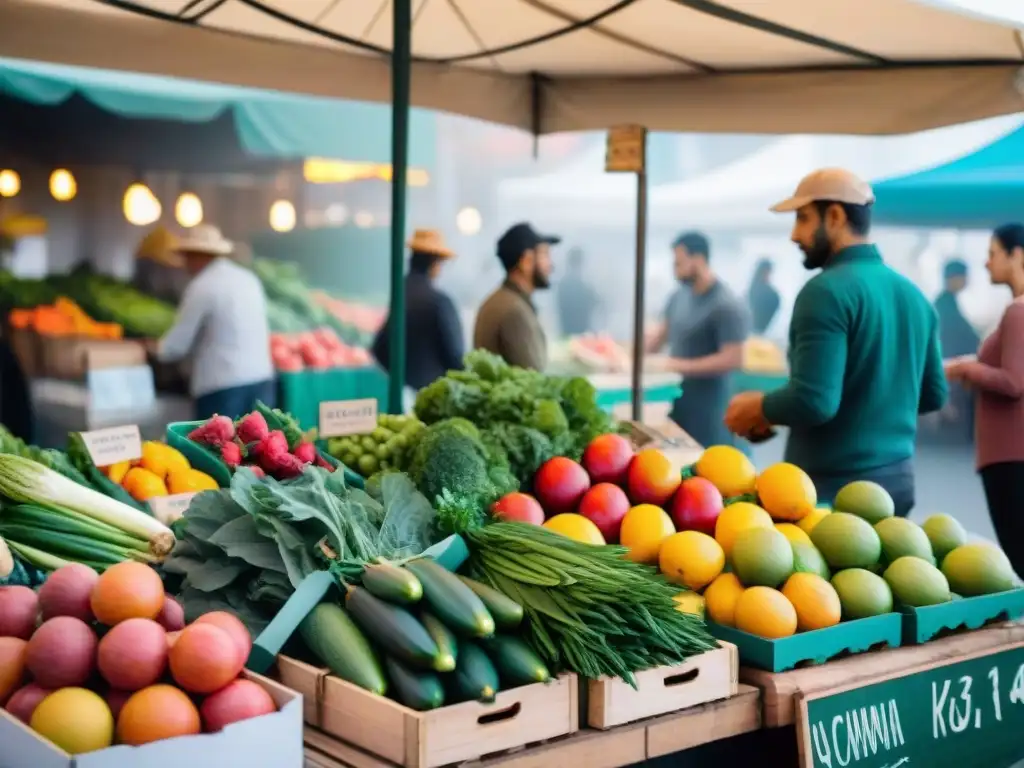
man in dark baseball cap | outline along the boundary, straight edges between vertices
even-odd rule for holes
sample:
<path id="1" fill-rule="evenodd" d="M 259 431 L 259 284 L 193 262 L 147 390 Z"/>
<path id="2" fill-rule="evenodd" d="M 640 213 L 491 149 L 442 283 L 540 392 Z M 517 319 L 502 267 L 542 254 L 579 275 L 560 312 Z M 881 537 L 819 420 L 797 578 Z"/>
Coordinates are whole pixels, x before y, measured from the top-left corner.
<path id="1" fill-rule="evenodd" d="M 546 340 L 532 300 L 534 290 L 550 288 L 551 263 L 549 247 L 560 242 L 561 237 L 539 234 L 528 222 L 514 224 L 497 242 L 497 255 L 506 270 L 506 280 L 483 304 L 478 313 L 474 334 L 474 347 L 486 349 L 499 355 L 512 365 L 543 371 L 547 361 Z"/>

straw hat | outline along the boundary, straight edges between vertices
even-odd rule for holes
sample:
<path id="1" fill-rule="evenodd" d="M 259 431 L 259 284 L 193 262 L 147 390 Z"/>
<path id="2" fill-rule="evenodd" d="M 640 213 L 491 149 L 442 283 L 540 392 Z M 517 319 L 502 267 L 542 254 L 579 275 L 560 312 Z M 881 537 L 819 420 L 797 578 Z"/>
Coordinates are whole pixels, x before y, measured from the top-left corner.
<path id="1" fill-rule="evenodd" d="M 450 259 L 455 257 L 455 253 L 445 245 L 444 237 L 438 230 L 428 229 L 417 229 L 406 245 L 411 251 L 416 252 L 433 254 L 443 259 Z"/>
<path id="2" fill-rule="evenodd" d="M 231 254 L 234 249 L 234 244 L 223 236 L 218 227 L 210 224 L 199 224 L 189 230 L 187 235 L 178 242 L 175 250 L 179 253 L 206 254 L 212 256 L 225 256 Z"/>
<path id="3" fill-rule="evenodd" d="M 176 251 L 178 246 L 178 239 L 164 227 L 158 225 L 146 235 L 140 242 L 136 251 L 136 258 L 148 260 L 171 267 L 180 267 L 183 262 L 180 256 Z"/>

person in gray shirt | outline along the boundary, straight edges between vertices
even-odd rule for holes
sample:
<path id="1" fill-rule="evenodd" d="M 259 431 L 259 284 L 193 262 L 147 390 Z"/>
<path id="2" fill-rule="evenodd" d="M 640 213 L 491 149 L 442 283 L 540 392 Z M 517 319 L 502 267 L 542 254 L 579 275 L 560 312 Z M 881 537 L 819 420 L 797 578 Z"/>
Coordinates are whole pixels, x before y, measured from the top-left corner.
<path id="1" fill-rule="evenodd" d="M 675 258 L 675 275 L 681 285 L 668 301 L 663 321 L 648 337 L 648 351 L 655 352 L 668 345 L 667 369 L 681 374 L 684 378 L 682 395 L 673 405 L 670 418 L 702 445 L 734 444 L 734 438 L 723 422 L 732 388 L 732 372 L 742 367 L 743 343 L 748 336 L 750 323 L 747 308 L 713 273 L 709 264 L 710 249 L 708 239 L 698 232 L 689 232 L 678 236 L 672 245 Z"/>

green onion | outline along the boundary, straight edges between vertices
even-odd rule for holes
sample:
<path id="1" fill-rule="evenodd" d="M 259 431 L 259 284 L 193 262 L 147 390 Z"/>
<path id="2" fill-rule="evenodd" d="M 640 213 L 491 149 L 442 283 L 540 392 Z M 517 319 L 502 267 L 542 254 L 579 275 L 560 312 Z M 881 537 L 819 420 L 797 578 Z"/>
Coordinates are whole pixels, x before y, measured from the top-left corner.
<path id="1" fill-rule="evenodd" d="M 10 550 L 3 538 L 0 536 L 0 579 L 5 579 L 10 576 L 14 569 L 14 560 Z"/>
<path id="2" fill-rule="evenodd" d="M 13 455 L 0 455 L 0 494 L 16 502 L 40 505 L 49 508 L 57 507 L 76 512 L 114 527 L 123 532 L 137 536 L 149 542 L 152 552 L 161 558 L 174 547 L 174 536 L 171 530 L 151 516 L 93 490 L 80 486 L 73 481 L 33 461 Z"/>
<path id="3" fill-rule="evenodd" d="M 9 541 L 34 547 L 46 552 L 77 561 L 81 559 L 114 563 L 132 559 L 142 562 L 155 562 L 157 558 L 134 549 L 122 547 L 77 535 L 65 533 L 55 533 L 42 529 L 19 525 L 0 524 L 0 533 Z"/>
<path id="4" fill-rule="evenodd" d="M 61 509 L 49 509 L 27 504 L 20 504 L 0 511 L 0 528 L 10 525 L 26 526 L 58 534 L 71 534 L 145 553 L 151 552 L 149 543 L 73 511 Z"/>
<path id="5" fill-rule="evenodd" d="M 71 563 L 70 561 L 32 547 L 23 545 L 12 541 L 7 541 L 8 546 L 18 555 L 30 564 L 43 570 L 53 571 Z"/>

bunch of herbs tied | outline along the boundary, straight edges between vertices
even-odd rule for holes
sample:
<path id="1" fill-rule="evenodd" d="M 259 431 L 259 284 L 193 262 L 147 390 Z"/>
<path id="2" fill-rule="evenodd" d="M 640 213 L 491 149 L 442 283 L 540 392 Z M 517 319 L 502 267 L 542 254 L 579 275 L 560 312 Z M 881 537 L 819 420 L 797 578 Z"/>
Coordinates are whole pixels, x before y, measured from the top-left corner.
<path id="1" fill-rule="evenodd" d="M 360 574 L 363 564 L 380 558 L 395 559 L 417 555 L 434 543 L 435 511 L 404 474 L 394 473 L 381 474 L 363 490 L 347 486 L 342 472 L 330 473 L 311 466 L 299 477 L 285 482 L 261 477 L 244 468 L 234 474 L 230 488 L 204 492 L 195 497 L 183 517 L 173 526 L 179 542 L 162 567 L 171 589 L 180 595 L 188 622 L 208 611 L 227 610 L 237 615 L 254 635 L 261 632 L 306 576 L 329 567 L 324 552 L 331 551 L 336 569 L 347 573 Z"/>

